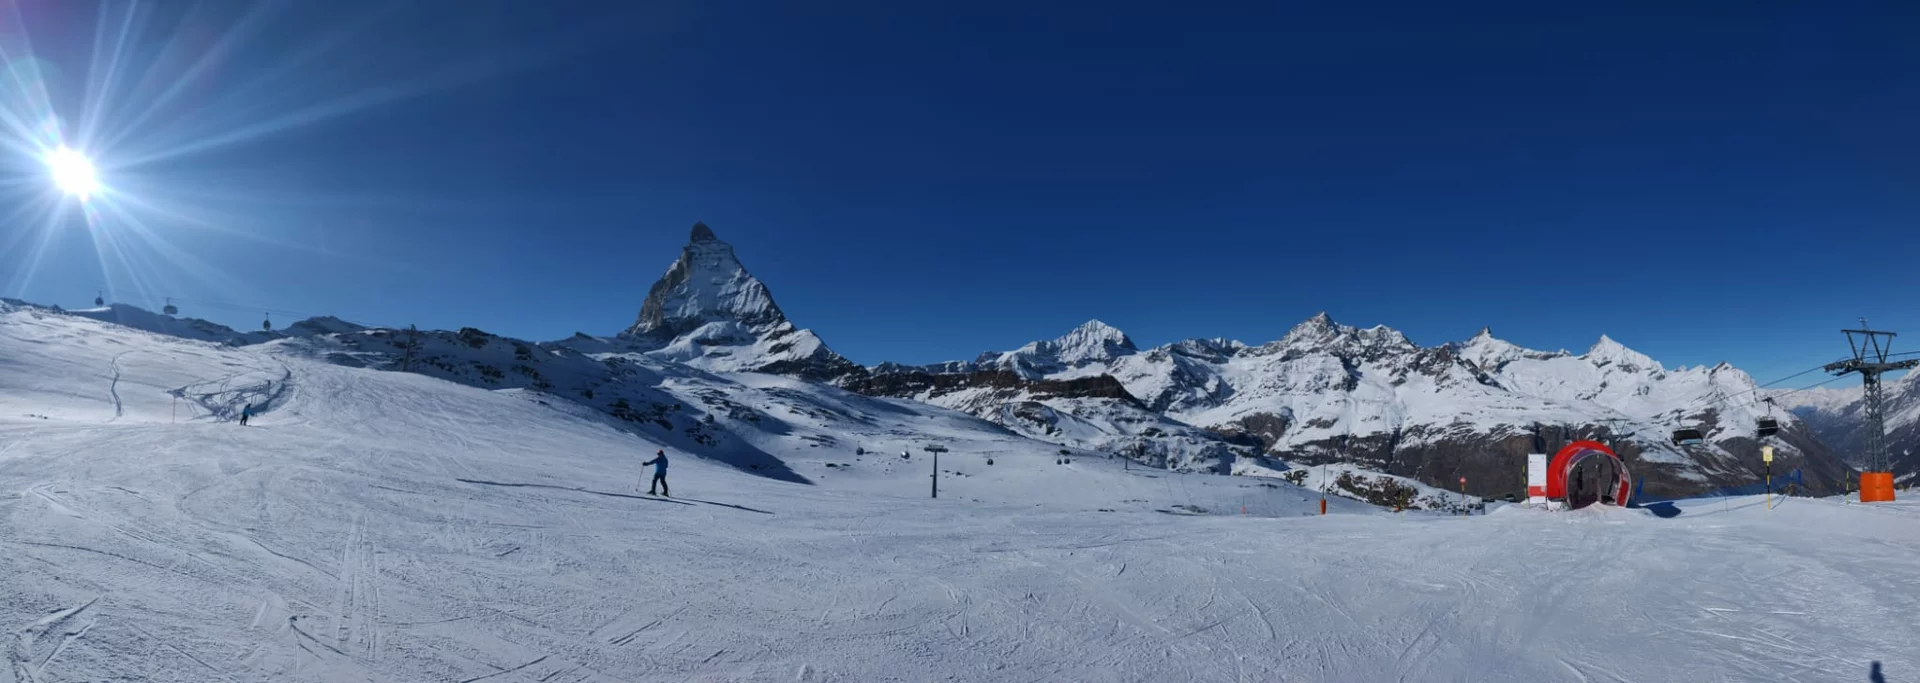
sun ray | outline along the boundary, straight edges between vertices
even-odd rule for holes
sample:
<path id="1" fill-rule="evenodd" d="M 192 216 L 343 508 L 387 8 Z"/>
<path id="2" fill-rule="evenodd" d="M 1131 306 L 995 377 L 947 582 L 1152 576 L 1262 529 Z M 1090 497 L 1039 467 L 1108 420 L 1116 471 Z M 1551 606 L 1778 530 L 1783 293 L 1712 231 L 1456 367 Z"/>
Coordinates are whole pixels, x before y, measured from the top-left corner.
<path id="1" fill-rule="evenodd" d="M 245 157 L 221 152 L 379 108 L 550 64 L 596 46 L 614 30 L 614 21 L 565 35 L 524 36 L 510 58 L 494 50 L 464 51 L 430 43 L 409 43 L 399 56 L 360 49 L 397 23 L 435 25 L 445 17 L 413 12 L 402 2 L 327 20 L 325 32 L 306 30 L 313 16 L 285 3 L 179 5 L 138 0 L 99 6 L 69 39 L 94 41 L 70 51 L 85 60 L 70 79 L 35 52 L 28 19 L 43 19 L 17 2 L 0 1 L 0 151 L 15 153 L 0 164 L 0 194 L 14 199 L 10 224 L 26 228 L 0 232 L 0 260 L 16 292 L 40 279 L 72 281 L 57 269 L 87 270 L 87 264 L 64 261 L 68 247 L 90 248 L 103 286 L 120 298 L 178 294 L 181 286 L 247 289 L 198 246 L 203 240 L 260 252 L 266 247 L 360 267 L 399 269 L 411 267 L 406 254 L 329 247 L 327 222 L 401 213 L 475 211 L 472 203 L 436 203 L 411 195 L 317 191 L 278 181 L 280 169 L 237 169 L 224 165 Z M 259 53 L 273 56 L 242 70 L 228 69 L 240 57 Z M 303 37 L 279 42 L 284 28 L 301 28 Z"/>
<path id="2" fill-rule="evenodd" d="M 147 224 L 138 213 L 113 205 L 104 205 L 105 219 L 128 228 L 127 232 L 140 240 L 145 251 L 152 254 L 154 261 L 166 267 L 137 263 L 135 270 L 156 271 L 155 279 L 161 282 L 161 287 L 148 287 L 144 293 L 152 297 L 162 289 L 180 289 L 166 284 L 182 278 L 192 280 L 203 287 L 221 291 L 247 290 L 247 284 L 224 273 L 189 250 L 182 249 L 162 237 L 160 232 Z"/>
<path id="3" fill-rule="evenodd" d="M 206 49 L 183 73 L 160 77 L 166 79 L 167 87 L 130 121 L 118 126 L 116 131 L 103 142 L 103 148 L 113 149 L 119 141 L 138 132 L 148 119 L 168 106 L 191 86 L 198 85 L 200 79 L 243 40 L 256 22 L 263 21 L 271 3 L 256 3 L 234 26 L 224 31 L 214 45 Z M 168 47 L 178 47 L 178 42 L 170 42 Z M 149 68 L 145 75 L 151 77 L 155 76 Z M 142 84 L 149 82 L 143 79 Z"/>
<path id="4" fill-rule="evenodd" d="M 3 105 L 7 113 L 6 122 L 12 133 L 7 142 L 10 147 L 29 156 L 43 152 L 58 143 L 57 127 L 50 125 L 53 115 L 50 100 L 46 92 L 39 63 L 31 58 L 17 58 L 0 42 L 0 67 L 5 69 L 7 79 L 13 83 L 12 96 L 7 98 Z"/>
<path id="5" fill-rule="evenodd" d="M 85 102 L 82 108 L 77 138 L 79 144 L 86 146 L 93 142 L 106 112 L 111 108 L 129 39 L 133 35 L 137 17 L 141 16 L 144 6 L 137 0 L 128 4 L 119 27 L 118 35 L 109 43 L 104 37 L 108 24 L 105 6 L 100 20 L 96 24 L 96 34 Z M 111 45 L 103 58 L 102 48 Z M 97 78 L 90 77 L 96 73 L 101 75 Z"/>
<path id="6" fill-rule="evenodd" d="M 28 225 L 7 242 L 0 254 L 18 254 L 14 246 L 31 237 L 37 238 L 31 251 L 26 257 L 24 267 L 18 267 L 8 286 L 8 291 L 22 291 L 32 280 L 52 240 L 55 228 L 53 216 L 59 207 L 45 195 L 41 195 L 23 203 L 4 220 L 9 225 Z"/>

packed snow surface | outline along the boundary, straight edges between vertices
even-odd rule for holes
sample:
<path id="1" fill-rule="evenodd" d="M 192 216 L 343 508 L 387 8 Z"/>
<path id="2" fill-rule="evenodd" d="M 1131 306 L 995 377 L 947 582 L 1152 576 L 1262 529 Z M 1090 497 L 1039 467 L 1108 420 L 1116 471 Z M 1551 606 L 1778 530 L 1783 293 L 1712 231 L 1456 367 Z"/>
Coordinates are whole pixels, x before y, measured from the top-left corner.
<path id="1" fill-rule="evenodd" d="M 1876 660 L 1889 680 L 1911 680 L 1920 667 L 1920 507 L 1794 498 L 1769 509 L 1759 497 L 1681 503 L 1657 516 L 1637 509 L 1551 514 L 1509 506 L 1482 517 L 1394 514 L 1338 498 L 1321 518 L 1316 493 L 1271 480 L 1141 471 L 1083 451 L 1071 456 L 958 412 L 758 375 L 665 375 L 659 390 L 680 395 L 719 391 L 772 417 L 738 439 L 781 459 L 805 481 L 763 476 L 667 445 L 674 499 L 644 495 L 641 462 L 662 446 L 647 432 L 536 391 L 487 391 L 426 377 L 328 365 L 283 342 L 238 348 L 166 338 L 73 317 L 0 312 L 0 632 L 6 640 L 0 682 L 145 681 L 1534 681 L 1863 681 Z M 939 499 L 929 499 L 927 442 L 945 443 Z M 244 429 L 228 418 L 245 404 L 266 406 Z"/>

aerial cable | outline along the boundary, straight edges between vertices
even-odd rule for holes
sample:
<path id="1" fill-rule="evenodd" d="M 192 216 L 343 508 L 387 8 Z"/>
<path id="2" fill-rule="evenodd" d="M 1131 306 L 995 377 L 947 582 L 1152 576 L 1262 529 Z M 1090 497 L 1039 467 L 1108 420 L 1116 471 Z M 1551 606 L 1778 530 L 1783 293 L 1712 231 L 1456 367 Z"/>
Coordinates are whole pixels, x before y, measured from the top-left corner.
<path id="1" fill-rule="evenodd" d="M 1680 410 L 1684 411 L 1699 406 L 1708 404 L 1717 395 L 1723 399 L 1729 399 L 1751 393 L 1809 374 L 1821 371 L 1825 366 L 1819 366 L 1762 384 L 1758 384 L 1754 388 L 1732 394 L 1719 395 L 1717 388 L 1710 390 L 1709 393 L 1681 406 Z"/>
<path id="2" fill-rule="evenodd" d="M 1783 390 L 1776 396 L 1783 396 L 1804 391 L 1808 391 L 1831 383 L 1841 378 L 1840 376 L 1811 385 L 1795 389 Z M 1920 351 L 1888 354 L 1889 358 L 1893 357 L 1911 355 L 1920 355 Z M 1803 375 L 1808 374 L 1808 372 L 1802 372 L 1767 384 L 1774 384 Z M 1749 392 L 1740 392 L 1743 394 L 1748 393 L 1753 390 L 1749 390 Z M 1741 394 L 1735 394 L 1730 396 L 1737 396 Z M 1765 385 L 1756 388 L 1764 388 Z M 1817 370 L 1824 368 L 1815 368 Z"/>

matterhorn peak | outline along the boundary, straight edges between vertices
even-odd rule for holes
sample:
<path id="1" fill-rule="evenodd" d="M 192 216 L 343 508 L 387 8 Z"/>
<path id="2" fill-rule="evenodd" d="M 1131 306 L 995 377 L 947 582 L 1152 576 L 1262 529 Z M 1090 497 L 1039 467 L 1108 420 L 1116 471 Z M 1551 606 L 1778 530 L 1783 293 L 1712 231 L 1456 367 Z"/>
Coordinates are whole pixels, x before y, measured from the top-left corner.
<path id="1" fill-rule="evenodd" d="M 837 377 L 855 366 L 827 348 L 812 332 L 795 327 L 776 305 L 766 285 L 746 271 L 729 243 L 720 240 L 706 223 L 695 222 L 680 255 L 650 289 L 636 322 L 618 336 L 657 357 L 693 364 L 704 369 L 728 371 L 768 371 L 819 379 Z"/>
<path id="2" fill-rule="evenodd" d="M 692 228 L 689 242 L 664 274 L 650 289 L 638 319 L 622 336 L 668 338 L 686 333 L 712 322 L 737 322 L 751 326 L 770 325 L 785 322 L 785 318 L 763 283 L 749 274 L 735 256 L 731 245 L 718 239 L 707 225 L 696 222 Z"/>

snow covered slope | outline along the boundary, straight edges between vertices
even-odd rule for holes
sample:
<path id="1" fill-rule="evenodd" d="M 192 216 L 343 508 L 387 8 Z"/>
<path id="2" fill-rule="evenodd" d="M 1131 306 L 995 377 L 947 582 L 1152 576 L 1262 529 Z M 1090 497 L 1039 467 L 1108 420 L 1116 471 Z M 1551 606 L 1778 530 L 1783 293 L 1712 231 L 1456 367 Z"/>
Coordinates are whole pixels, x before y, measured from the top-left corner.
<path id="1" fill-rule="evenodd" d="M 1792 499 L 1770 511 L 1750 498 L 1676 505 L 1670 520 L 1630 511 L 1537 514 L 1506 507 L 1488 516 L 1394 515 L 1338 499 L 1322 518 L 1309 492 L 1274 480 L 1134 471 L 1084 452 L 1059 465 L 1055 449 L 953 411 L 765 375 L 661 374 L 657 390 L 709 413 L 742 443 L 783 461 L 807 481 L 761 476 L 713 457 L 686 457 L 665 435 L 529 388 L 486 388 L 327 361 L 338 339 L 285 340 L 242 347 L 186 341 L 43 311 L 0 313 L 0 629 L 8 635 L 0 681 L 846 681 L 1863 680 L 1876 660 L 1892 681 L 1920 668 L 1916 593 L 1920 508 Z M 673 499 L 640 494 L 640 458 L 669 448 Z M 928 456 L 893 451 L 944 442 L 940 498 L 928 499 Z M 232 405 L 267 406 L 250 428 L 225 419 Z"/>
<path id="2" fill-rule="evenodd" d="M 887 367 L 882 371 L 938 373 L 1002 370 L 1034 382 L 1112 376 L 1145 407 L 1187 424 L 1256 444 L 1265 455 L 1306 463 L 1338 460 L 1446 487 L 1466 475 L 1475 494 L 1502 495 L 1525 486 L 1518 473 L 1525 453 L 1547 450 L 1574 437 L 1616 439 L 1636 476 L 1646 475 L 1650 491 L 1677 495 L 1750 480 L 1757 475 L 1756 420 L 1769 414 L 1750 376 L 1728 365 L 1671 369 L 1604 336 L 1584 355 L 1524 349 L 1483 332 L 1468 341 L 1423 348 L 1388 327 L 1357 328 L 1339 324 L 1323 313 L 1294 327 L 1280 340 L 1254 347 L 1230 340 L 1190 340 L 1141 351 L 1121 332 L 1095 320 L 1056 340 L 1033 343 L 1011 352 L 984 354 L 974 361 L 923 368 Z M 1780 414 L 1786 430 L 1778 445 L 1786 467 L 1804 467 L 1815 488 L 1837 486 L 1846 470 L 1792 415 Z M 1706 429 L 1710 445 L 1682 450 L 1669 442 L 1670 431 L 1683 426 Z"/>
<path id="3" fill-rule="evenodd" d="M 196 318 L 184 318 L 152 312 L 132 305 L 115 303 L 96 308 L 64 310 L 11 299 L 0 299 L 0 310 L 33 309 L 69 314 L 179 338 L 235 345 L 262 343 L 283 337 L 360 330 L 361 326 L 330 317 L 315 318 L 298 322 L 281 330 L 266 330 L 242 333 L 220 324 Z"/>

